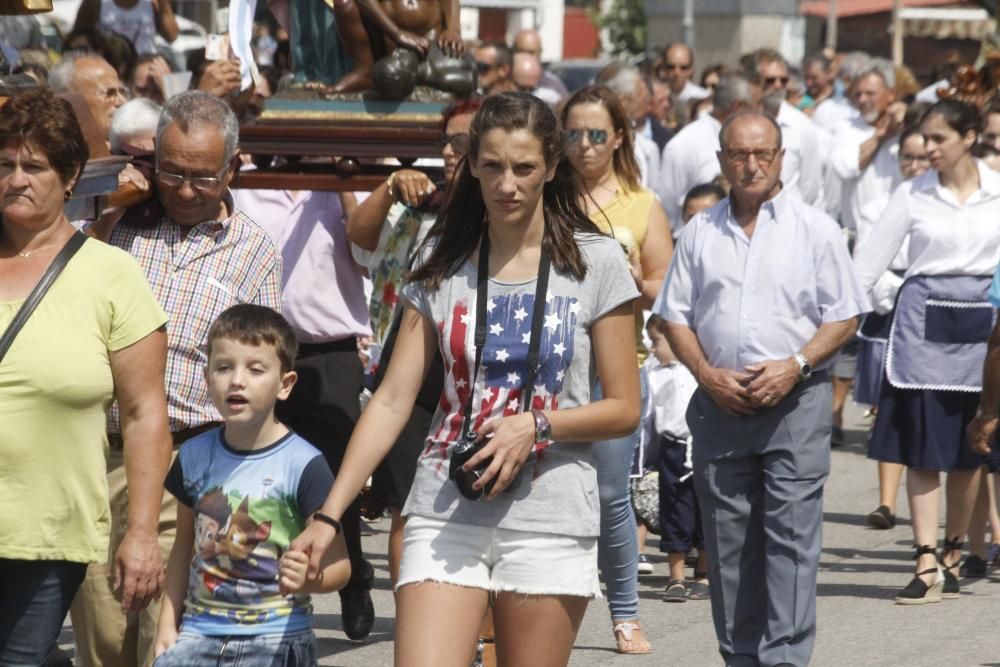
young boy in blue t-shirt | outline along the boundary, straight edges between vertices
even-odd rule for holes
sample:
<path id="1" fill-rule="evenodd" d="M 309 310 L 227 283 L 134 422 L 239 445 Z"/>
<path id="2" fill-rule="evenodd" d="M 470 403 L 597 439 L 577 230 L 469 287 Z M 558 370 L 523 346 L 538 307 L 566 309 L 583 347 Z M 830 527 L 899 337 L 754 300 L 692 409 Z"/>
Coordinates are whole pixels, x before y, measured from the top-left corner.
<path id="1" fill-rule="evenodd" d="M 275 403 L 288 397 L 295 382 L 296 336 L 287 322 L 274 310 L 244 303 L 224 311 L 212 325 L 208 335 L 208 362 L 205 372 L 209 395 L 225 421 L 224 427 L 203 433 L 182 445 L 164 485 L 178 499 L 177 534 L 168 565 L 166 589 L 156 636 L 157 667 L 221 664 L 254 667 L 258 665 L 312 665 L 316 664 L 310 593 L 329 592 L 343 588 L 350 576 L 350 566 L 337 522 L 317 512 L 324 503 L 334 478 L 321 452 L 275 419 Z M 288 548 L 291 541 L 314 519 L 334 524 L 338 533 L 318 579 L 306 581 L 308 555 Z"/>

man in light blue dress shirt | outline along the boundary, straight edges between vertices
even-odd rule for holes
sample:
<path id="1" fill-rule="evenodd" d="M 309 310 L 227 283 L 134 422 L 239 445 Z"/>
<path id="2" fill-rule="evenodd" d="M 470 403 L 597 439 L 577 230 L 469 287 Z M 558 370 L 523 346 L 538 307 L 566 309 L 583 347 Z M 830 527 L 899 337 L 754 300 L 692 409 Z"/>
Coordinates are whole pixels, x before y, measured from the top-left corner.
<path id="1" fill-rule="evenodd" d="M 782 151 L 780 127 L 761 113 L 742 113 L 728 119 L 720 130 L 719 165 L 732 186 L 730 197 L 695 217 L 682 232 L 664 287 L 653 309 L 668 322 L 668 338 L 679 359 L 690 369 L 700 383 L 686 413 L 693 440 L 694 475 L 709 556 L 713 617 L 725 665 L 741 666 L 807 665 L 814 645 L 816 577 L 821 552 L 822 492 L 830 468 L 831 388 L 826 369 L 839 347 L 855 333 L 859 316 L 871 308 L 854 274 L 845 241 L 833 219 L 781 189 Z"/>

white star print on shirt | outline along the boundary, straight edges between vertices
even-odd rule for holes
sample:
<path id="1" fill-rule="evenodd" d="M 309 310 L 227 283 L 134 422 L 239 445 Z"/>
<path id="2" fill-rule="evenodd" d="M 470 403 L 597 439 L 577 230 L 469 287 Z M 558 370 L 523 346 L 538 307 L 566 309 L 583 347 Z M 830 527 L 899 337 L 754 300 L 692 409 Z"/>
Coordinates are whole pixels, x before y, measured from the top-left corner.
<path id="1" fill-rule="evenodd" d="M 529 344 L 530 342 L 530 333 L 526 333 L 522 334 L 522 343 Z"/>
<path id="2" fill-rule="evenodd" d="M 496 306 L 496 305 L 493 299 L 492 298 L 488 300 L 487 305 L 486 307 L 488 312 L 492 313 L 492 312 Z"/>
<path id="3" fill-rule="evenodd" d="M 520 378 L 519 374 L 515 372 L 507 373 L 507 381 L 511 384 L 515 386 L 520 382 Z"/>
<path id="4" fill-rule="evenodd" d="M 499 323 L 496 323 L 490 326 L 490 332 L 494 335 L 499 336 L 504 330 L 503 326 Z"/>
<path id="5" fill-rule="evenodd" d="M 457 389 L 464 389 L 467 385 L 468 384 L 465 379 L 460 379 L 455 382 Z"/>
<path id="6" fill-rule="evenodd" d="M 520 307 L 515 311 L 514 316 L 516 321 L 519 322 L 523 321 L 527 317 L 528 313 L 523 308 Z"/>
<path id="7" fill-rule="evenodd" d="M 461 323 L 465 325 L 470 325 L 472 320 L 471 314 L 469 313 L 465 313 L 460 316 Z"/>
<path id="8" fill-rule="evenodd" d="M 506 349 L 502 349 L 497 351 L 496 352 L 496 360 L 501 362 L 505 362 L 510 356 Z"/>
<path id="9" fill-rule="evenodd" d="M 545 315 L 545 321 L 544 326 L 550 330 L 550 332 L 554 332 L 560 326 L 562 322 L 557 314 Z"/>
<path id="10" fill-rule="evenodd" d="M 507 404 L 507 410 L 512 411 L 516 411 L 518 408 L 518 400 L 516 399 L 511 399 Z"/>
<path id="11" fill-rule="evenodd" d="M 555 345 L 553 349 L 554 353 L 562 356 L 566 349 L 564 344 L 560 342 Z"/>

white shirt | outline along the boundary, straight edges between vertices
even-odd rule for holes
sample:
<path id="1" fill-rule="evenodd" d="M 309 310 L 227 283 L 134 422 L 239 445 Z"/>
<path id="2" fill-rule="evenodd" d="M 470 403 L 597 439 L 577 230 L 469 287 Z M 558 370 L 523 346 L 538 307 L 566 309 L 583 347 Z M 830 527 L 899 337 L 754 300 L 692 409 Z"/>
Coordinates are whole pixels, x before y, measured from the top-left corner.
<path id="1" fill-rule="evenodd" d="M 909 238 L 908 235 L 890 264 L 889 270 L 884 273 L 872 288 L 869 293 L 874 312 L 881 314 L 889 313 L 894 307 L 896 295 L 903 282 L 903 278 L 898 273 L 904 272 L 909 264 L 908 254 Z M 877 223 L 888 206 L 891 196 L 886 195 L 874 201 L 869 202 L 862 207 L 859 219 L 855 244 L 855 252 L 859 251 L 861 247 L 870 241 L 871 233 Z"/>
<path id="2" fill-rule="evenodd" d="M 653 140 L 641 134 L 637 131 L 634 135 L 635 156 L 639 166 L 641 183 L 646 189 L 654 190 L 659 181 L 660 173 L 660 153 L 659 148 Z"/>
<path id="3" fill-rule="evenodd" d="M 683 200 L 690 189 L 698 185 L 712 181 L 721 171 L 717 155 L 720 148 L 718 135 L 721 128 L 721 122 L 710 114 L 704 114 L 680 130 L 664 147 L 660 164 L 660 173 L 658 194 L 670 221 L 671 227 L 675 231 L 683 226 L 682 215 Z"/>
<path id="4" fill-rule="evenodd" d="M 731 213 L 729 198 L 695 216 L 682 231 L 665 283 L 652 310 L 668 321 L 692 328 L 708 361 L 715 367 L 742 370 L 749 364 L 790 357 L 811 340 L 822 323 L 844 321 L 870 310 L 867 297 L 854 273 L 844 236 L 835 222 L 822 212 L 803 203 L 794 194 L 782 192 L 761 206 L 752 238 L 748 238 Z"/>
<path id="5" fill-rule="evenodd" d="M 993 275 L 1000 260 L 1000 174 L 976 160 L 981 187 L 962 204 L 949 189 L 940 185 L 937 171 L 932 169 L 917 178 L 905 182 L 896 189 L 886 209 L 867 242 L 856 252 L 855 263 L 857 274 L 865 290 L 872 290 L 909 235 L 908 267 L 904 276 L 957 274 L 966 275 Z"/>
<path id="6" fill-rule="evenodd" d="M 685 85 L 680 94 L 676 96 L 681 102 L 688 102 L 694 100 L 700 100 L 708 97 L 711 95 L 711 91 L 695 84 L 692 81 L 688 80 Z"/>
<path id="7" fill-rule="evenodd" d="M 845 96 L 833 96 L 821 102 L 816 108 L 812 117 L 812 122 L 822 128 L 830 132 L 837 132 L 841 126 L 846 125 L 859 116 L 859 111 Z"/>
<path id="8" fill-rule="evenodd" d="M 785 151 L 781 174 L 782 184 L 785 189 L 796 191 L 804 202 L 813 206 L 821 205 L 822 189 L 822 161 L 817 129 L 808 116 L 785 101 L 781 102 L 776 120 L 782 131 L 783 146 Z"/>
<path id="9" fill-rule="evenodd" d="M 937 93 L 938 88 L 951 89 L 952 85 L 949 79 L 945 78 L 934 83 L 920 90 L 915 97 L 915 102 L 925 102 L 931 104 L 938 102 L 940 98 Z"/>
<path id="10" fill-rule="evenodd" d="M 849 125 L 860 113 L 847 98 L 842 96 L 835 96 L 825 100 L 818 105 L 811 119 L 818 132 L 819 147 L 822 158 L 823 180 L 823 203 L 820 207 L 833 217 L 839 220 L 842 203 L 842 190 L 841 179 L 833 168 L 831 156 L 835 152 L 837 132 L 844 126 Z"/>
<path id="11" fill-rule="evenodd" d="M 866 203 L 892 192 L 902 179 L 898 164 L 898 137 L 891 138 L 882 144 L 867 167 L 862 170 L 860 166 L 860 145 L 874 135 L 875 129 L 859 116 L 836 133 L 834 150 L 831 156 L 831 166 L 841 181 L 842 192 L 841 221 L 846 228 L 855 230 L 862 206 Z"/>
<path id="12" fill-rule="evenodd" d="M 665 365 L 660 363 L 653 355 L 646 362 L 652 408 L 650 416 L 656 435 L 666 435 L 679 440 L 685 440 L 691 435 L 686 420 L 686 411 L 691 398 L 698 386 L 697 380 L 684 365 L 676 361 Z"/>

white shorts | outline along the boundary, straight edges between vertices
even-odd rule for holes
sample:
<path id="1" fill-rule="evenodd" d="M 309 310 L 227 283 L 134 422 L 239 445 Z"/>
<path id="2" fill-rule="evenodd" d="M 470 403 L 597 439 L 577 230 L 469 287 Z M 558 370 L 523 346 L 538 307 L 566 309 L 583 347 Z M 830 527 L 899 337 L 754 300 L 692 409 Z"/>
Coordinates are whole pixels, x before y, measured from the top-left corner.
<path id="1" fill-rule="evenodd" d="M 482 589 L 492 592 L 513 592 L 529 595 L 569 595 L 601 599 L 597 559 L 597 538 L 579 537 L 484 527 L 469 524 L 444 521 L 410 514 L 405 523 L 400 571 L 396 589 L 408 584 L 432 581 Z"/>

